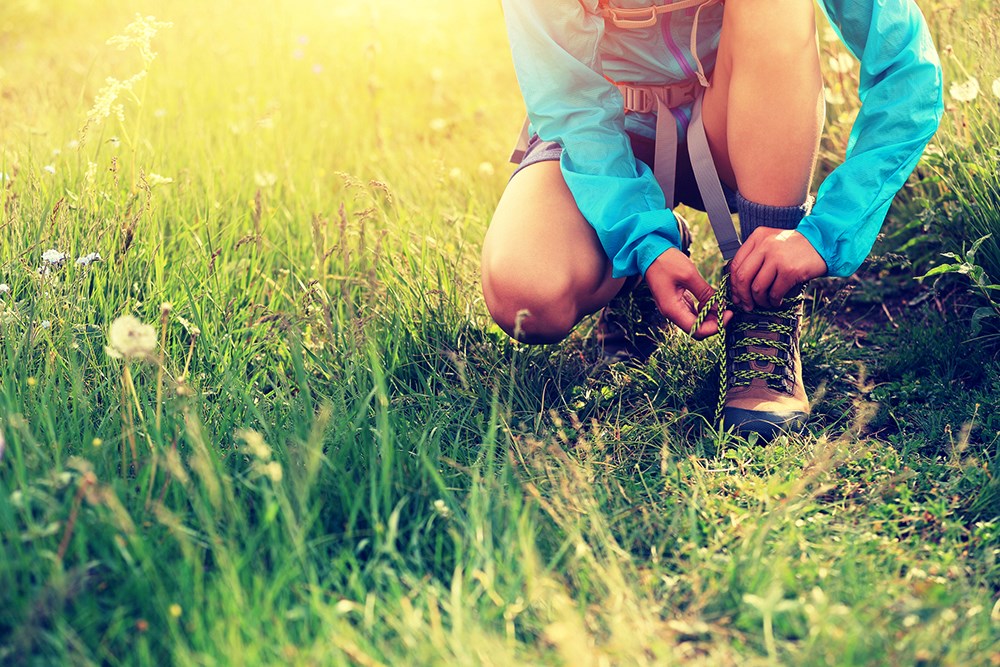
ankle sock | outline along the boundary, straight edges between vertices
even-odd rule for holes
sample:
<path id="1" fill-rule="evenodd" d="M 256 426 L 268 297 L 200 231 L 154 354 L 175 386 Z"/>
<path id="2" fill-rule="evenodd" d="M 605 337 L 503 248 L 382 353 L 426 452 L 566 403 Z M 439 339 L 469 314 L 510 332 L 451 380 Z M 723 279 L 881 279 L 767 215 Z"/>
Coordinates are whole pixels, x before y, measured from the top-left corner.
<path id="1" fill-rule="evenodd" d="M 757 227 L 768 227 L 782 229 L 795 229 L 804 216 L 811 210 L 813 199 L 811 195 L 803 204 L 796 206 L 772 206 L 758 203 L 747 199 L 740 193 L 736 193 L 737 208 L 740 224 L 741 237 L 744 242 Z"/>

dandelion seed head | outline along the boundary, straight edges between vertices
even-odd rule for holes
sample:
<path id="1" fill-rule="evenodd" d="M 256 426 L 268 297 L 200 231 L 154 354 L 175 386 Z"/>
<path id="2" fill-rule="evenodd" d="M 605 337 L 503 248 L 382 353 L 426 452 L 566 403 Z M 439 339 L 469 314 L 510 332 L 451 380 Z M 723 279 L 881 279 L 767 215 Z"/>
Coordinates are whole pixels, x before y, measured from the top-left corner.
<path id="1" fill-rule="evenodd" d="M 481 176 L 486 177 L 492 177 L 495 173 L 495 169 L 492 163 L 485 161 L 479 164 L 478 168 L 478 172 Z"/>
<path id="2" fill-rule="evenodd" d="M 54 165 L 50 164 L 43 167 L 43 171 L 51 175 L 53 175 L 56 173 L 56 169 Z"/>
<path id="3" fill-rule="evenodd" d="M 156 346 L 156 330 L 151 326 L 143 323 L 133 316 L 125 315 L 118 318 L 111 324 L 108 334 L 108 345 L 105 349 L 107 354 L 113 358 L 136 359 L 145 359 L 150 357 Z"/>
<path id="4" fill-rule="evenodd" d="M 951 84 L 949 91 L 951 96 L 955 101 L 964 103 L 973 101 L 978 97 L 980 90 L 980 85 L 977 78 L 971 77 L 963 82 L 958 82 Z"/>

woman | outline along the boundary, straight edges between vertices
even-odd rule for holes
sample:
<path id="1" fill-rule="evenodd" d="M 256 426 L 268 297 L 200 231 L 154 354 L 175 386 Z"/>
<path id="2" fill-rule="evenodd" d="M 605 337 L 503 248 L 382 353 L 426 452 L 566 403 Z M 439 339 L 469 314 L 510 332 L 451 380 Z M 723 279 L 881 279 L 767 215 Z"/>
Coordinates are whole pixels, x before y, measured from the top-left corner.
<path id="1" fill-rule="evenodd" d="M 505 331 L 533 344 L 560 341 L 583 317 L 605 306 L 632 277 L 643 276 L 661 313 L 697 339 L 718 333 L 720 314 L 727 331 L 727 386 L 722 423 L 741 433 L 757 432 L 766 437 L 803 424 L 809 411 L 798 355 L 799 312 L 792 298 L 811 277 L 851 275 L 869 253 L 895 193 L 901 188 L 937 127 L 942 111 L 940 65 L 922 15 L 912 0 L 821 0 L 821 5 L 835 30 L 861 63 L 859 94 L 862 102 L 844 161 L 820 185 L 814 205 L 809 194 L 824 117 L 824 102 L 812 0 L 540 0 L 502 0 L 515 67 L 531 124 L 532 142 L 499 203 L 483 246 L 483 292 L 492 316 Z M 672 213 L 672 198 L 699 208 L 722 197 L 699 179 L 694 128 L 704 136 L 728 206 L 738 214 L 743 242 L 728 264 L 730 310 L 698 314 L 714 292 L 681 248 L 682 225 Z M 671 148 L 675 125 L 680 147 Z M 686 99 L 684 85 L 695 89 Z"/>

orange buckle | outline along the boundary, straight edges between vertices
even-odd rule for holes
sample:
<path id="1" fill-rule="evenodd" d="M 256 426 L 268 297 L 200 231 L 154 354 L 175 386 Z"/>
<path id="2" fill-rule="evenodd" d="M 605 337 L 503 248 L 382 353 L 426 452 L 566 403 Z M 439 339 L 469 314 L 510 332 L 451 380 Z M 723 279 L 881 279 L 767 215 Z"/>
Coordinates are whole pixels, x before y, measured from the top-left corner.
<path id="1" fill-rule="evenodd" d="M 609 7 L 606 9 L 608 18 L 610 18 L 615 26 L 624 29 L 635 29 L 655 26 L 658 21 L 657 6 L 644 8 L 626 9 Z"/>

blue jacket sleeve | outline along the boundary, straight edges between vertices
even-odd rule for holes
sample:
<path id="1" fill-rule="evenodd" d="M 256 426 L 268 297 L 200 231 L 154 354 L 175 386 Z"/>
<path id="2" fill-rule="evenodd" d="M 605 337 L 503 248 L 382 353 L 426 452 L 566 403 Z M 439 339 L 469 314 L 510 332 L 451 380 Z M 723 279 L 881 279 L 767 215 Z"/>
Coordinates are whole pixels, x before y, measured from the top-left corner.
<path id="1" fill-rule="evenodd" d="M 798 228 L 824 259 L 830 275 L 847 276 L 854 272 L 869 254 L 895 194 L 902 188 L 939 124 L 943 111 L 941 67 L 924 19 L 913 0 L 821 0 L 821 4 L 832 25 L 861 64 L 859 94 L 862 105 L 849 137 L 845 161 L 828 176 L 819 189 L 815 206 Z"/>
<path id="2" fill-rule="evenodd" d="M 643 273 L 658 256 L 680 242 L 675 217 L 665 206 L 665 198 L 649 167 L 635 160 L 624 126 L 623 98 L 616 88 L 603 76 L 599 50 L 605 21 L 597 12 L 597 0 L 503 0 L 504 14 L 517 77 L 533 130 L 545 141 L 556 141 L 562 146 L 561 169 L 567 185 L 585 219 L 592 225 L 612 264 L 614 278 Z"/>

